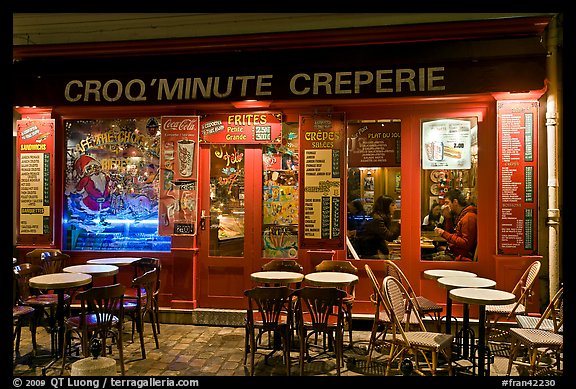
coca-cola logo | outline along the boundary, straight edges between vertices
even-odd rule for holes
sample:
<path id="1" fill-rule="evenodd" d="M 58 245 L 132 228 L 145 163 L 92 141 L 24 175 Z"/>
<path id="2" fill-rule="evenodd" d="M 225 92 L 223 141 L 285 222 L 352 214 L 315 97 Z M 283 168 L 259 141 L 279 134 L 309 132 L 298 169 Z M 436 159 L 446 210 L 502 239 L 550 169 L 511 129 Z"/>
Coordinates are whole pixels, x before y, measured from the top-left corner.
<path id="1" fill-rule="evenodd" d="M 198 123 L 196 119 L 186 118 L 188 119 L 177 120 L 167 119 L 163 124 L 165 129 L 177 130 L 182 131 L 196 131 Z"/>

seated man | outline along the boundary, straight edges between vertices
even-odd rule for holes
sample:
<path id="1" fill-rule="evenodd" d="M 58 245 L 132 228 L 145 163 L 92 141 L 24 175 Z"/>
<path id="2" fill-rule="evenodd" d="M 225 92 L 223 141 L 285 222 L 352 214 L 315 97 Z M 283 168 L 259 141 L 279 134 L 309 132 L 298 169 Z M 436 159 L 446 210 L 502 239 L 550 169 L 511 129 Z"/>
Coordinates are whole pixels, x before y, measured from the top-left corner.
<path id="1" fill-rule="evenodd" d="M 434 229 L 435 233 L 447 240 L 449 246 L 444 253 L 439 253 L 434 256 L 433 260 L 451 260 L 472 261 L 476 250 L 477 238 L 477 208 L 473 205 L 469 205 L 461 191 L 457 189 L 451 189 L 446 193 L 445 202 L 450 208 L 451 213 L 455 215 L 454 226 L 454 231 L 450 232 L 438 227 Z"/>

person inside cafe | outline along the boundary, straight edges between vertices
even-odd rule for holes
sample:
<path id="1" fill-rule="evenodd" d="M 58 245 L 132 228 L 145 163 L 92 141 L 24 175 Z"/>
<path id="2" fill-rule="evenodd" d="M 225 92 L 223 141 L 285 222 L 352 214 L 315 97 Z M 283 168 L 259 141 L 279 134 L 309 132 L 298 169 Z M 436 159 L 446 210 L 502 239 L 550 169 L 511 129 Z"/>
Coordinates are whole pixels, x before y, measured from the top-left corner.
<path id="1" fill-rule="evenodd" d="M 444 227 L 444 217 L 442 214 L 441 204 L 437 202 L 434 202 L 431 207 L 429 212 L 424 218 L 422 222 L 422 226 L 421 227 L 422 231 L 433 231 L 435 227 Z"/>
<path id="2" fill-rule="evenodd" d="M 396 209 L 396 202 L 392 197 L 384 195 L 377 198 L 374 203 L 373 210 L 370 215 L 371 219 L 363 223 L 363 224 L 357 233 L 358 253 L 361 258 L 374 259 L 378 259 L 387 258 L 389 251 L 387 242 L 391 242 L 400 236 L 400 223 L 391 221 Z"/>
<path id="3" fill-rule="evenodd" d="M 434 232 L 446 240 L 448 245 L 444 252 L 440 252 L 434 255 L 433 260 L 444 260 L 471 261 L 473 260 L 477 242 L 477 207 L 468 203 L 463 193 L 457 189 L 450 189 L 445 196 L 445 205 L 449 205 L 450 213 L 455 216 L 454 223 L 454 231 L 452 232 L 440 227 L 435 227 Z"/>

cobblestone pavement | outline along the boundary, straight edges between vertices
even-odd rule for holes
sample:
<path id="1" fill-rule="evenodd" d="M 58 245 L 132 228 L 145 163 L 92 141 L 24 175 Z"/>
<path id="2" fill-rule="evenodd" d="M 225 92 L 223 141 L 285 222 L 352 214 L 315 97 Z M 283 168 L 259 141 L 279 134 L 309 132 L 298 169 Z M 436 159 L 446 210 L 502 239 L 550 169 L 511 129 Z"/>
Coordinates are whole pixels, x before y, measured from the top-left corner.
<path id="1" fill-rule="evenodd" d="M 142 360 L 137 332 L 132 343 L 130 332 L 124 332 L 124 355 L 126 376 L 249 376 L 248 364 L 244 366 L 244 329 L 240 327 L 223 327 L 200 325 L 176 324 L 162 324 L 159 338 L 160 348 L 156 349 L 149 323 L 145 325 L 145 346 L 147 358 Z M 379 352 L 375 352 L 376 360 L 368 367 L 366 363 L 368 340 L 371 332 L 364 330 L 355 330 L 353 346 L 346 349 L 345 354 L 346 365 L 341 369 L 341 376 L 384 376 L 386 356 Z M 30 357 L 31 347 L 30 334 L 27 328 L 23 328 L 19 355 L 14 356 L 13 376 L 42 376 L 42 366 L 49 362 L 50 338 L 44 327 L 37 330 L 38 338 L 39 356 L 35 358 Z M 277 352 L 265 363 L 263 354 L 258 354 L 255 361 L 255 376 L 286 375 L 281 353 Z M 322 357 L 305 365 L 305 376 L 336 376 L 336 369 L 334 359 L 329 357 Z M 502 356 L 496 356 L 495 361 L 491 366 L 491 375 L 502 376 L 506 374 L 507 358 Z M 298 352 L 292 352 L 291 357 L 292 365 L 291 374 L 295 376 L 299 375 Z M 47 376 L 60 376 L 61 359 L 45 372 Z M 118 358 L 118 351 L 114 345 L 111 357 Z M 68 363 L 64 375 L 70 375 L 70 367 Z M 71 358 L 71 363 L 79 358 Z M 132 327 L 128 324 L 125 331 Z M 515 370 L 512 375 L 518 375 Z"/>

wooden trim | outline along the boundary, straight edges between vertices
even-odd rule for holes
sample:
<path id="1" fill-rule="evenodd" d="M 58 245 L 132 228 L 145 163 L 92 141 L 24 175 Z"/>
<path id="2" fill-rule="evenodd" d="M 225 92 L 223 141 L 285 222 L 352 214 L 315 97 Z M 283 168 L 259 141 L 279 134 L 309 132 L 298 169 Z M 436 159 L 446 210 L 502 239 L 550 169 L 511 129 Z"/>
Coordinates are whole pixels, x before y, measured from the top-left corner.
<path id="1" fill-rule="evenodd" d="M 330 29 L 326 30 L 255 34 L 209 37 L 165 39 L 90 43 L 13 46 L 13 59 L 18 60 L 47 57 L 100 57 L 213 53 L 233 51 L 272 51 L 289 49 L 367 45 L 455 40 L 508 37 L 536 36 L 542 33 L 552 19 L 552 14 L 534 17 L 507 18 L 494 20 L 436 23 L 358 28 Z"/>

